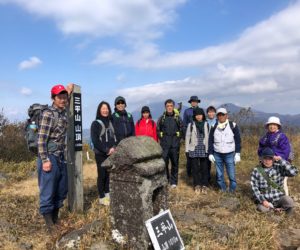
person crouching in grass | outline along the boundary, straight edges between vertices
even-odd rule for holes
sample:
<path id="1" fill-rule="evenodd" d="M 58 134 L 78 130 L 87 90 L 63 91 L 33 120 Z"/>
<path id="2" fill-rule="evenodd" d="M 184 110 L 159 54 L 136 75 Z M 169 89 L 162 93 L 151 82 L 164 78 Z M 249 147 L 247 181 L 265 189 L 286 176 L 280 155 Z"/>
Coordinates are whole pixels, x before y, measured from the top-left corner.
<path id="1" fill-rule="evenodd" d="M 205 114 L 203 108 L 196 107 L 193 111 L 193 119 L 192 123 L 189 123 L 186 132 L 186 136 L 185 140 L 186 144 L 186 153 L 187 151 L 191 160 L 192 172 L 194 187 L 196 193 L 198 194 L 201 192 L 205 194 L 207 193 L 207 189 L 209 176 L 208 161 L 208 144 L 209 132 L 208 125 L 205 119 Z"/>
<path id="2" fill-rule="evenodd" d="M 286 211 L 287 214 L 291 214 L 294 206 L 294 203 L 291 197 L 285 195 L 283 188 L 283 184 L 285 176 L 292 177 L 298 175 L 298 169 L 287 161 L 283 159 L 279 156 L 275 157 L 274 151 L 270 148 L 266 148 L 262 151 L 261 158 L 261 164 L 256 167 L 253 171 L 251 175 L 251 185 L 253 193 L 255 198 L 258 203 L 257 210 L 261 212 L 268 212 L 273 209 L 276 211 Z"/>

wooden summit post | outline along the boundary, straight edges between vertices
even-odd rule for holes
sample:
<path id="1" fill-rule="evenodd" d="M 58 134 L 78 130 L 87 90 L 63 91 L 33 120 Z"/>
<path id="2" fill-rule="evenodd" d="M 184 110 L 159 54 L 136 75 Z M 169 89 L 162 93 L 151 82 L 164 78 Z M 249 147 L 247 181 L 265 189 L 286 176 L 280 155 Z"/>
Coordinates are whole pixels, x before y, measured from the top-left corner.
<path id="1" fill-rule="evenodd" d="M 67 151 L 67 157 L 68 179 L 68 206 L 70 211 L 83 212 L 83 179 L 82 156 L 82 106 L 81 91 L 81 87 L 75 84 L 73 91 L 71 95 L 68 116 Z"/>

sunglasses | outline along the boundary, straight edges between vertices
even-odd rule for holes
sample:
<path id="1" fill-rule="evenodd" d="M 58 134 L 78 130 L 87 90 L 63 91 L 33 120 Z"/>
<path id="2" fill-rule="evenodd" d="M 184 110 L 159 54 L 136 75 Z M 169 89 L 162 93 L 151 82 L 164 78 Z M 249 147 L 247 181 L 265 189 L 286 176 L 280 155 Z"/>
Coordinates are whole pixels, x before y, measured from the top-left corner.
<path id="1" fill-rule="evenodd" d="M 118 105 L 125 104 L 125 102 L 121 101 L 120 101 L 116 103 Z"/>

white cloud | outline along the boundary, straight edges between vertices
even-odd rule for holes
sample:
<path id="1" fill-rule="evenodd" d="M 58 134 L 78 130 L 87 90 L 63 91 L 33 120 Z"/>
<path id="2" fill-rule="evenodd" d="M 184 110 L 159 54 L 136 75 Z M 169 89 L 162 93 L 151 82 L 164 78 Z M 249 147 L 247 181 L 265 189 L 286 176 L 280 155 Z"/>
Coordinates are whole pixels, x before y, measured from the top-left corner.
<path id="1" fill-rule="evenodd" d="M 35 57 L 31 57 L 27 60 L 22 61 L 19 65 L 19 69 L 21 70 L 25 70 L 34 68 L 41 64 L 42 64 L 42 62 L 39 58 L 34 56 Z"/>
<path id="2" fill-rule="evenodd" d="M 26 87 L 22 87 L 20 90 L 20 93 L 25 96 L 28 96 L 32 94 L 32 90 Z"/>
<path id="3" fill-rule="evenodd" d="M 128 67 L 161 69 L 170 68 L 195 67 L 207 67 L 218 64 L 229 65 L 235 65 L 244 64 L 255 65 L 276 64 L 281 61 L 293 63 L 300 60 L 300 0 L 289 7 L 252 27 L 243 31 L 237 40 L 216 46 L 213 46 L 197 50 L 172 53 L 159 51 L 157 47 L 151 43 L 143 44 L 129 52 L 118 50 L 117 53 L 110 50 L 100 52 L 97 56 L 93 63 L 107 63 L 121 65 Z M 142 51 L 143 56 L 139 55 Z M 144 51 L 148 52 L 145 55 Z M 109 53 L 109 58 L 106 53 Z"/>
<path id="4" fill-rule="evenodd" d="M 142 86 L 122 89 L 118 92 L 125 96 L 130 104 L 138 106 L 143 100 L 154 101 L 162 101 L 170 96 L 179 101 L 186 101 L 190 95 L 196 94 L 212 103 L 232 102 L 246 104 L 250 103 L 254 106 L 261 107 L 262 103 L 257 100 L 264 100 L 265 108 L 270 105 L 272 109 L 285 113 L 290 111 L 299 112 L 295 107 L 289 107 L 289 100 L 296 100 L 299 106 L 300 78 L 300 0 L 266 20 L 246 30 L 234 41 L 198 50 L 163 54 L 156 49 L 155 53 L 145 59 L 140 57 L 137 53 L 128 55 L 120 50 L 113 62 L 123 65 L 129 65 L 133 67 L 157 69 L 192 67 L 201 68 L 201 76 L 191 76 L 184 79 L 148 84 Z"/>
<path id="5" fill-rule="evenodd" d="M 111 36 L 122 36 L 130 39 L 147 40 L 151 40 L 160 36 L 165 28 L 174 21 L 176 16 L 175 11 L 177 7 L 187 1 L 185 0 L 170 0 L 166 1 L 154 0 L 132 0 L 128 1 L 120 0 L 55 0 L 50 1 L 38 0 L 0 0 L 0 3 L 13 3 L 18 5 L 30 12 L 43 17 L 54 19 L 59 29 L 66 34 L 85 34 L 102 37 Z"/>

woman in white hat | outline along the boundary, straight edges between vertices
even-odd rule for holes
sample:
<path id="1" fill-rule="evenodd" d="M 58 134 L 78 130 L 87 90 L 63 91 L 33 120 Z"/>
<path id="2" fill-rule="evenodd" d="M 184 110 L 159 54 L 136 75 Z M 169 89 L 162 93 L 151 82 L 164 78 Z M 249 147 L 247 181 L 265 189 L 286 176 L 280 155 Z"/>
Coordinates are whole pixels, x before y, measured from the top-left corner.
<path id="1" fill-rule="evenodd" d="M 282 126 L 279 118 L 274 116 L 271 116 L 265 124 L 265 127 L 267 131 L 265 135 L 260 139 L 259 143 L 258 154 L 260 158 L 262 155 L 262 151 L 266 148 L 268 147 L 272 149 L 275 155 L 274 156 L 274 161 L 278 161 L 282 160 L 291 161 L 291 145 L 286 135 L 282 132 L 281 127 Z M 284 187 L 286 194 L 287 196 L 288 194 L 288 190 L 287 185 L 285 179 L 285 183 Z"/>

